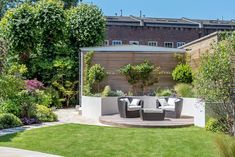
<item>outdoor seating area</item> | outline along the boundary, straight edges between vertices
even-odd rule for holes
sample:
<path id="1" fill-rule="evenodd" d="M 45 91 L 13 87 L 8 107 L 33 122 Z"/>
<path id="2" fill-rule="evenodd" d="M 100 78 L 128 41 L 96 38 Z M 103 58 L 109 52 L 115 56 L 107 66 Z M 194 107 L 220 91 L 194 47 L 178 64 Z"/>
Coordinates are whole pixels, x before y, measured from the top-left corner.
<path id="1" fill-rule="evenodd" d="M 175 97 L 158 98 L 156 99 L 156 103 L 151 105 L 145 105 L 143 100 L 135 98 L 129 97 L 122 97 L 118 98 L 118 107 L 120 115 L 120 117 L 125 118 L 136 118 L 140 117 L 143 120 L 164 120 L 165 116 L 168 118 L 180 118 L 181 116 L 182 109 L 183 103 L 183 99 Z"/>
<path id="2" fill-rule="evenodd" d="M 183 98 L 171 97 L 159 98 L 155 98 L 155 103 L 150 104 L 150 102 L 146 100 L 146 101 L 143 100 L 138 98 L 132 97 L 118 97 L 117 100 L 119 114 L 105 115 L 101 116 L 99 119 L 100 122 L 104 124 L 116 126 L 129 127 L 151 127 L 149 128 L 156 127 L 181 127 L 190 126 L 194 125 L 194 117 L 188 116 L 181 116 L 181 114 L 183 106 Z"/>

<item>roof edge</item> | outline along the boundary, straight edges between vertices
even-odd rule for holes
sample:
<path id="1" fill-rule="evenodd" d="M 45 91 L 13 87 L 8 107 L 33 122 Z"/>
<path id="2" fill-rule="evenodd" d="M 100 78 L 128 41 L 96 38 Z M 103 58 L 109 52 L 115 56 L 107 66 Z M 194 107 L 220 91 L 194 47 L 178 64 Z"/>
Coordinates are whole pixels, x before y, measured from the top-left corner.
<path id="1" fill-rule="evenodd" d="M 212 33 L 208 35 L 201 38 L 197 39 L 182 46 L 181 46 L 177 48 L 182 49 L 186 47 L 199 42 L 214 36 L 217 36 L 219 32 L 216 32 Z"/>

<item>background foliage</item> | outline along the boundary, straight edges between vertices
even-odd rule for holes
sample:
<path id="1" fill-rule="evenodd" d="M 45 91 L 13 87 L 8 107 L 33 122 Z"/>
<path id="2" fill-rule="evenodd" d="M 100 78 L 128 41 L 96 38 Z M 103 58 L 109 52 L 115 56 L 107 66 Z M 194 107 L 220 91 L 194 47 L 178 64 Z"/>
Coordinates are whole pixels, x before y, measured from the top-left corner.
<path id="1" fill-rule="evenodd" d="M 65 8 L 63 2 L 56 0 L 52 0 L 50 1 L 39 1 L 33 4 L 27 3 L 20 5 L 14 9 L 8 10 L 4 17 L 2 19 L 0 25 L 1 35 L 8 44 L 8 64 L 10 65 L 15 62 L 26 65 L 28 71 L 25 75 L 28 79 L 32 79 L 36 78 L 47 86 L 52 87 L 58 91 L 60 96 L 67 105 L 71 103 L 76 104 L 74 100 L 78 90 L 79 70 L 79 48 L 85 46 L 94 46 L 103 43 L 105 27 L 105 20 L 100 9 L 94 5 L 82 4 L 79 5 L 70 9 Z"/>

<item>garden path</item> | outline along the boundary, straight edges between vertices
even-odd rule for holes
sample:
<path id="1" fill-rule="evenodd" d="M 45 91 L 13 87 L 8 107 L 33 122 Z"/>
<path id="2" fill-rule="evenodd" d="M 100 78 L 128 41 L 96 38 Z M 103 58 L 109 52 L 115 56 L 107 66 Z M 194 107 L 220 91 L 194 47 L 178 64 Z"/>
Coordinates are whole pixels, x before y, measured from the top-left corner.
<path id="1" fill-rule="evenodd" d="M 1 154 L 0 156 L 3 157 L 62 157 L 60 156 L 48 154 L 32 151 L 25 150 L 21 149 L 10 148 L 6 147 L 0 147 L 0 154 Z"/>
<path id="2" fill-rule="evenodd" d="M 100 123 L 97 121 L 85 118 L 80 115 L 79 115 L 78 111 L 74 108 L 69 108 L 71 109 L 59 109 L 55 111 L 58 117 L 58 121 L 56 122 L 47 122 L 39 124 L 36 124 L 19 127 L 6 129 L 0 130 L 0 136 L 9 135 L 7 134 L 12 134 L 23 131 L 28 130 L 45 127 L 59 125 L 69 123 L 83 124 L 90 125 L 94 125 L 105 126 L 105 125 Z"/>

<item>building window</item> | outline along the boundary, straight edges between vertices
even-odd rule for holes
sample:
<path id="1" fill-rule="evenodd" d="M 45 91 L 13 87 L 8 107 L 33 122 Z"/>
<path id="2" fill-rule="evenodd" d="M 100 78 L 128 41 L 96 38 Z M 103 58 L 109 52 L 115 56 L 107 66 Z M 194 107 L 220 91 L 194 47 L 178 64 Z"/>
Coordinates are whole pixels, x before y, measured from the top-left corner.
<path id="1" fill-rule="evenodd" d="M 122 41 L 120 40 L 113 40 L 112 43 L 112 45 L 122 45 Z"/>
<path id="2" fill-rule="evenodd" d="M 109 40 L 105 40 L 104 42 L 104 46 L 109 46 Z"/>
<path id="3" fill-rule="evenodd" d="M 129 44 L 132 45 L 139 45 L 139 41 L 129 41 Z"/>
<path id="4" fill-rule="evenodd" d="M 157 42 L 155 41 L 148 41 L 148 45 L 151 46 L 158 46 Z"/>
<path id="5" fill-rule="evenodd" d="M 174 46 L 173 42 L 164 42 L 164 47 L 171 48 L 173 48 L 173 44 Z"/>
<path id="6" fill-rule="evenodd" d="M 185 42 L 177 42 L 177 47 L 179 47 L 185 45 Z"/>

